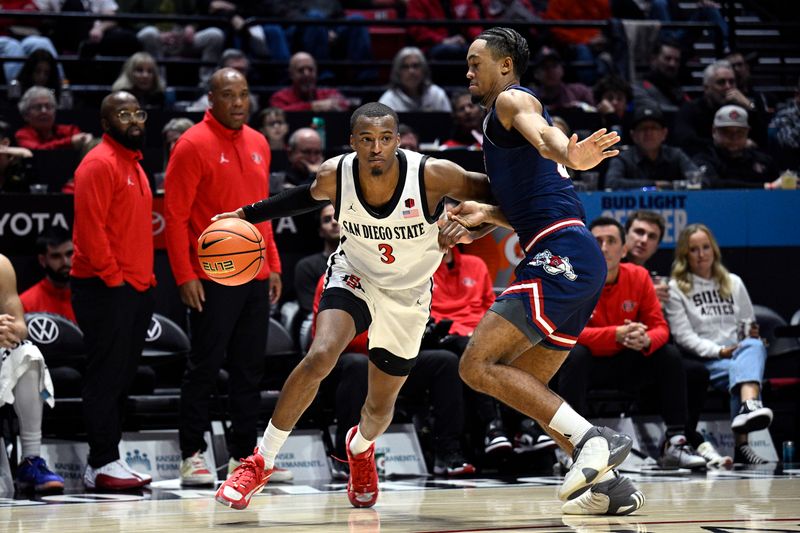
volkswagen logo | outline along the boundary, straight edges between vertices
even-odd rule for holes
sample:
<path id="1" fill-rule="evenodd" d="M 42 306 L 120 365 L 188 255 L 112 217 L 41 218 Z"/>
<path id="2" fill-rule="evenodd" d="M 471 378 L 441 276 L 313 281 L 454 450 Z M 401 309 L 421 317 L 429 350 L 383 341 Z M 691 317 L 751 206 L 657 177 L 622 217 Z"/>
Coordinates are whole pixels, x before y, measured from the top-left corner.
<path id="1" fill-rule="evenodd" d="M 161 234 L 164 230 L 165 226 L 165 220 L 163 215 L 159 212 L 153 211 L 151 218 L 152 228 L 152 232 L 153 236 Z"/>
<path id="2" fill-rule="evenodd" d="M 28 331 L 31 339 L 39 344 L 50 344 L 56 341 L 59 336 L 59 328 L 57 323 L 53 320 L 44 316 L 37 316 L 28 321 Z"/>
<path id="3" fill-rule="evenodd" d="M 146 342 L 153 342 L 157 340 L 161 336 L 162 332 L 162 328 L 161 324 L 155 317 L 151 317 L 151 320 L 146 333 Z"/>

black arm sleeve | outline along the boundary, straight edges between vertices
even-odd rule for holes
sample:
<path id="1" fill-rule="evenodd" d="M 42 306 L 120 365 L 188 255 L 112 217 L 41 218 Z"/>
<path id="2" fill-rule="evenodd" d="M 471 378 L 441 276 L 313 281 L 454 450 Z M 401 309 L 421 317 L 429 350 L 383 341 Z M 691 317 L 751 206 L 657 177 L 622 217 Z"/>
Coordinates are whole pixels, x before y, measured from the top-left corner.
<path id="1" fill-rule="evenodd" d="M 314 199 L 310 192 L 310 183 L 287 189 L 274 196 L 242 207 L 247 222 L 257 223 L 265 220 L 301 214 L 318 209 L 327 204 L 327 200 L 322 201 Z"/>

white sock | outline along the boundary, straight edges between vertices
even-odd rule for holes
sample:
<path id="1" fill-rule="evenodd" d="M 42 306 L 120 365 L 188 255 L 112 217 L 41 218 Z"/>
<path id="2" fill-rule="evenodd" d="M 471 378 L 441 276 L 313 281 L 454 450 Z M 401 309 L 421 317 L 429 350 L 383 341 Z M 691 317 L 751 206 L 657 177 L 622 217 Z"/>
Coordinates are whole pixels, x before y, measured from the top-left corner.
<path id="1" fill-rule="evenodd" d="M 18 380 L 14 388 L 15 401 L 13 405 L 19 421 L 21 448 L 21 457 L 41 457 L 41 443 L 42 435 L 41 428 L 44 402 L 39 392 L 39 368 L 33 364 Z"/>
<path id="2" fill-rule="evenodd" d="M 276 456 L 290 434 L 291 430 L 287 431 L 281 430 L 275 427 L 270 419 L 268 426 L 259 444 L 259 453 L 264 458 L 265 466 L 265 471 L 273 468 Z"/>
<path id="3" fill-rule="evenodd" d="M 552 419 L 549 423 L 549 427 L 566 437 L 576 447 L 585 435 L 593 426 L 592 424 L 576 412 L 564 401 L 558 409 Z"/>
<path id="4" fill-rule="evenodd" d="M 353 455 L 358 455 L 366 451 L 374 442 L 365 438 L 360 431 L 360 426 L 358 426 L 356 433 L 353 437 L 351 441 L 349 446 L 350 450 Z"/>

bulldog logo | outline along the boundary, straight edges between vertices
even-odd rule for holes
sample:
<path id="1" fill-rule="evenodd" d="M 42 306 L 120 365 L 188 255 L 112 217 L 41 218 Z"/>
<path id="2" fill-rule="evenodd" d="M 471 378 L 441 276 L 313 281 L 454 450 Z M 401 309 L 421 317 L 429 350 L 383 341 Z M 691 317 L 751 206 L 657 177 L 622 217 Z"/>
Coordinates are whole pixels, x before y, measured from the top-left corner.
<path id="1" fill-rule="evenodd" d="M 567 280 L 574 281 L 577 277 L 568 257 L 563 257 L 553 254 L 549 250 L 545 250 L 535 255 L 533 260 L 528 264 L 532 266 L 542 266 L 545 272 L 551 275 L 556 275 L 563 274 Z"/>

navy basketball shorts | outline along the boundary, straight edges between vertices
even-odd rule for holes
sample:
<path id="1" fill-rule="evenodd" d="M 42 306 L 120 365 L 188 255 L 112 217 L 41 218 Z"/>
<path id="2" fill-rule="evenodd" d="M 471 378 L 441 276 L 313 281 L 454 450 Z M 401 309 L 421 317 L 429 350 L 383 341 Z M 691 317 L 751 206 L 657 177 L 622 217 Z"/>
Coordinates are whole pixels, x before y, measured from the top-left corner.
<path id="1" fill-rule="evenodd" d="M 520 329 L 534 345 L 541 343 L 544 347 L 555 350 L 570 350 L 576 343 L 578 336 L 590 318 L 599 298 L 606 279 L 607 267 L 601 251 L 593 235 L 582 225 L 573 225 L 550 234 L 533 244 L 515 270 L 515 278 L 508 288 L 498 297 L 490 310 L 504 317 Z"/>

